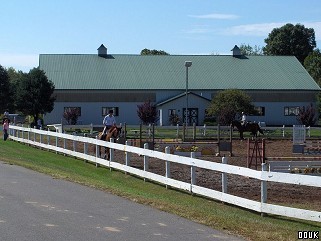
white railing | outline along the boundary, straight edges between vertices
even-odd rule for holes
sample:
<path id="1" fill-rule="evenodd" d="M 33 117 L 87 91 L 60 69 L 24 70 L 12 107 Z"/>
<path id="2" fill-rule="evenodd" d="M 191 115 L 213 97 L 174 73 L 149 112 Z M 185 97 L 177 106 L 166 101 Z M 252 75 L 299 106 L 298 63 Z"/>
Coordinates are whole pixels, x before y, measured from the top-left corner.
<path id="1" fill-rule="evenodd" d="M 267 203 L 267 182 L 274 182 L 309 186 L 316 187 L 321 187 L 320 177 L 295 174 L 291 174 L 266 171 L 266 164 L 262 165 L 262 171 L 253 170 L 248 168 L 225 164 L 228 158 L 223 158 L 221 163 L 210 162 L 189 157 L 185 157 L 169 154 L 169 148 L 165 148 L 165 153 L 151 150 L 145 144 L 145 149 L 131 146 L 108 142 L 86 137 L 76 136 L 60 133 L 16 126 L 10 126 L 10 138 L 14 140 L 69 155 L 73 156 L 104 166 L 120 170 L 151 180 L 179 189 L 185 190 L 194 193 L 255 211 L 264 214 L 272 214 L 312 221 L 321 222 L 321 212 L 276 205 Z M 227 193 L 227 174 L 231 174 L 249 177 L 261 181 L 261 202 L 251 200 L 233 195 Z M 222 173 L 222 192 L 196 185 L 196 167 L 220 172 Z M 189 166 L 191 170 L 191 179 L 190 183 L 185 182 L 173 179 L 170 174 L 170 163 L 177 163 Z M 157 174 L 148 171 L 148 157 L 161 159 L 165 161 L 166 172 L 164 176 Z M 130 155 L 127 153 L 135 153 L 144 157 L 144 169 L 142 170 L 130 166 Z M 98 156 L 98 146 L 110 147 L 110 160 L 106 160 Z M 114 161 L 114 150 L 125 151 L 125 165 Z M 94 145 L 96 149 L 95 155 L 88 154 L 88 144 Z M 76 143 L 83 142 L 83 152 L 78 152 Z M 72 150 L 66 148 L 66 140 L 73 141 Z M 53 142 L 51 138 L 55 138 Z"/>

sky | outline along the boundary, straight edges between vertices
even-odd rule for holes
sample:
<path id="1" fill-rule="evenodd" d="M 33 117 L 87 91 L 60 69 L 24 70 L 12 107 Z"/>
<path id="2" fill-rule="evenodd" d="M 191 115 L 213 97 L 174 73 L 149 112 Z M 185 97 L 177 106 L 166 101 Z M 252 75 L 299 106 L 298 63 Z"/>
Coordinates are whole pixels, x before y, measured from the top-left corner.
<path id="1" fill-rule="evenodd" d="M 297 24 L 303 24 L 306 28 L 314 28 L 317 47 L 321 49 L 321 0 L 183 0 L 0 0 L 0 65 L 6 68 L 10 67 L 26 72 L 39 65 L 39 54 L 96 54 L 99 46 L 103 43 L 107 48 L 109 54 L 139 54 L 143 48 L 163 50 L 172 55 L 208 55 L 212 54 L 229 55 L 234 45 L 245 45 L 265 47 L 264 40 L 274 28 L 278 28 L 288 23 Z"/>

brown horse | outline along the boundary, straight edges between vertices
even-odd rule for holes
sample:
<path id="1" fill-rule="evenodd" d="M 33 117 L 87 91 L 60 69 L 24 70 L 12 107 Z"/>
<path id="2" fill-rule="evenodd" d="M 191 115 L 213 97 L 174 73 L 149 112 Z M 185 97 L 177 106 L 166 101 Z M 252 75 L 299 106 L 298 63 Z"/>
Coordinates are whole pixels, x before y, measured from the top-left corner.
<path id="1" fill-rule="evenodd" d="M 258 124 L 259 123 L 252 123 L 250 122 L 243 126 L 240 121 L 234 120 L 233 120 L 231 124 L 232 128 L 236 127 L 238 130 L 240 134 L 240 139 L 244 139 L 243 134 L 243 132 L 252 132 L 250 133 L 254 136 L 252 137 L 257 137 L 258 132 L 260 132 L 263 136 L 264 134 L 264 132 L 263 131 Z"/>
<path id="2" fill-rule="evenodd" d="M 97 139 L 106 141 L 110 141 L 111 138 L 117 139 L 120 136 L 122 127 L 113 126 L 108 130 L 107 134 L 105 134 L 102 132 L 99 133 Z M 104 158 L 108 159 L 109 161 L 110 155 L 109 148 L 107 147 L 105 147 L 105 153 Z M 101 148 L 99 145 L 99 157 L 101 157 Z"/>

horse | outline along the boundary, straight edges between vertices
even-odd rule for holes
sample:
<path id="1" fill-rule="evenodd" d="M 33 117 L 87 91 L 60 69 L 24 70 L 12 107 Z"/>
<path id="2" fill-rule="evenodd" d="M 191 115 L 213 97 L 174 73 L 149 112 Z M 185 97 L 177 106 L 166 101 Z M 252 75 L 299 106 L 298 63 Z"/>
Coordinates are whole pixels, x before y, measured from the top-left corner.
<path id="1" fill-rule="evenodd" d="M 240 134 L 240 139 L 244 139 L 243 134 L 243 132 L 252 132 L 250 133 L 254 136 L 252 137 L 257 137 L 258 132 L 264 135 L 264 133 L 262 129 L 260 127 L 258 123 L 252 123 L 250 122 L 245 124 L 247 125 L 243 126 L 239 120 L 233 120 L 231 124 L 232 129 L 233 128 L 236 127 L 238 130 Z"/>
<path id="2" fill-rule="evenodd" d="M 116 139 L 120 137 L 122 127 L 112 126 L 105 135 L 103 132 L 101 132 L 99 133 L 97 139 L 107 141 L 109 142 L 111 138 L 115 138 Z M 108 161 L 110 157 L 110 155 L 109 148 L 107 147 L 105 147 L 105 152 L 104 159 L 105 157 Z M 101 157 L 101 148 L 99 145 L 99 157 Z"/>

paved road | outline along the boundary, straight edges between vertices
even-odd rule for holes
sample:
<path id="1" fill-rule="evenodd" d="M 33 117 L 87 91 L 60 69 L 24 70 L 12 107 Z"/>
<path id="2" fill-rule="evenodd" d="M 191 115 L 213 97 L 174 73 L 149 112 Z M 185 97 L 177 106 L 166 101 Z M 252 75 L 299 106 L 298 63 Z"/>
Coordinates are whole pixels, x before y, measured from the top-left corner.
<path id="1" fill-rule="evenodd" d="M 221 233 L 207 227 L 167 213 L 97 190 L 66 181 L 57 179 L 22 168 L 18 166 L 10 165 L 0 162 L 0 241 L 7 241 L 80 241 L 113 240 L 128 241 L 156 241 L 160 240 L 181 241 L 200 241 L 207 240 L 228 241 L 241 239 Z"/>

